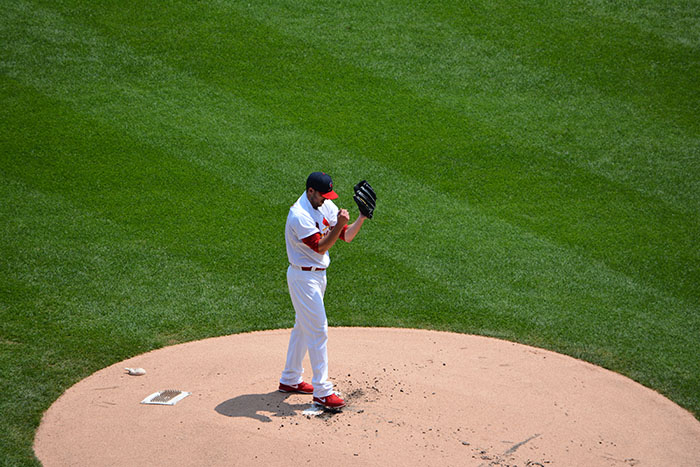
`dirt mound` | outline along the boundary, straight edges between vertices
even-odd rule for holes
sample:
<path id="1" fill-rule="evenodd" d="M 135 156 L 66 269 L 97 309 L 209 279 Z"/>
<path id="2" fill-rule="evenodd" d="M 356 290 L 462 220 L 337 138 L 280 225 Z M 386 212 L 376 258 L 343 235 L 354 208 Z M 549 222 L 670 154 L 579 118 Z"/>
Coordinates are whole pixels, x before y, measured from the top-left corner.
<path id="1" fill-rule="evenodd" d="M 45 466 L 114 465 L 289 465 L 289 458 L 302 465 L 312 462 L 333 462 L 337 465 L 398 465 L 569 466 L 696 465 L 700 455 L 700 423 L 692 415 L 658 394 L 619 375 L 581 361 L 547 351 L 490 338 L 432 331 L 366 328 L 331 328 L 329 341 L 330 375 L 349 405 L 340 412 L 322 411 L 311 404 L 311 396 L 276 392 L 290 330 L 280 330 L 228 336 L 173 346 L 141 355 L 101 370 L 72 387 L 46 412 L 35 441 L 35 452 Z M 173 406 L 140 404 L 151 393 L 172 388 L 192 393 Z M 129 376 L 123 368 L 146 368 L 146 376 Z"/>

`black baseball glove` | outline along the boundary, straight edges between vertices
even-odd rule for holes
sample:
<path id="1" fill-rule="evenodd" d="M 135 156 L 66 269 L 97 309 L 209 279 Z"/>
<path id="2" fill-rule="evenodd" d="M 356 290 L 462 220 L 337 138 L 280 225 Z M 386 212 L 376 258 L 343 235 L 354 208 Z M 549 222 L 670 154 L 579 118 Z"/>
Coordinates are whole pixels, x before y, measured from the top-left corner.
<path id="1" fill-rule="evenodd" d="M 363 180 L 354 186 L 354 194 L 353 198 L 358 206 L 360 213 L 370 219 L 372 218 L 376 205 L 376 195 L 373 189 L 366 180 Z"/>

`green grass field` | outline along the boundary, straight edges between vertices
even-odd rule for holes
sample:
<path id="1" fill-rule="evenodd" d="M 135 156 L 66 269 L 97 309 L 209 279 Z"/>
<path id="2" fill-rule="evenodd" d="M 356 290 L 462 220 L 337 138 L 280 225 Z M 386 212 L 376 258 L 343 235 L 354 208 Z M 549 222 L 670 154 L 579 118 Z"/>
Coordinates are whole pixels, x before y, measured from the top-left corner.
<path id="1" fill-rule="evenodd" d="M 292 326 L 294 318 L 285 283 L 286 258 L 283 233 L 287 210 L 303 190 L 307 173 L 319 169 L 333 174 L 340 205 L 358 214 L 351 197 L 353 184 L 366 177 L 378 191 L 378 212 L 352 244 L 334 246 L 326 300 L 330 325 L 412 327 L 488 335 L 551 349 L 612 369 L 658 391 L 700 417 L 700 2 L 695 0 L 449 1 L 151 1 L 5 0 L 0 8 L 0 464 L 33 465 L 32 441 L 42 414 L 65 389 L 102 367 L 155 348 L 212 336 Z"/>

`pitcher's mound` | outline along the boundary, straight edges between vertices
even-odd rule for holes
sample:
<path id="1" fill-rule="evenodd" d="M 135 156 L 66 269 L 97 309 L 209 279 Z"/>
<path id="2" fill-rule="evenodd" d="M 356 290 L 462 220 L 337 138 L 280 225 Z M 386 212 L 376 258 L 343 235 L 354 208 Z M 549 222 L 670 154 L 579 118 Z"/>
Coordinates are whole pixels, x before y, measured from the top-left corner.
<path id="1" fill-rule="evenodd" d="M 340 414 L 315 410 L 308 395 L 284 394 L 277 391 L 290 330 L 280 330 L 228 336 L 173 346 L 142 355 L 101 370 L 72 387 L 46 412 L 35 441 L 35 453 L 45 466 L 124 466 L 261 465 L 347 465 L 600 466 L 696 466 L 700 457 L 700 423 L 689 413 L 658 394 L 622 376 L 575 359 L 547 351 L 490 338 L 432 331 L 365 328 L 330 328 L 329 335 L 330 374 L 337 388 L 349 404 Z M 141 404 L 150 394 L 168 389 L 192 393 L 172 406 Z M 127 376 L 124 367 L 145 368 L 144 376 Z M 306 360 L 306 380 L 311 381 L 311 369 Z"/>

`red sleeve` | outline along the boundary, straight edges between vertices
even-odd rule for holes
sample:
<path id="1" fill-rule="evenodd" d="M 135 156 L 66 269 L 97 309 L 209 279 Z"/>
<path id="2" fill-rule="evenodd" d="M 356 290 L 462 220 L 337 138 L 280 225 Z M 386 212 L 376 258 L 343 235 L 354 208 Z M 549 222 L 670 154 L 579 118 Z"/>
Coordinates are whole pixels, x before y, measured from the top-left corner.
<path id="1" fill-rule="evenodd" d="M 319 253 L 318 249 L 318 245 L 321 238 L 321 237 L 320 233 L 316 233 L 301 240 L 305 244 L 314 251 L 318 253 Z"/>
<path id="2" fill-rule="evenodd" d="M 340 234 L 339 238 L 342 240 L 347 242 L 346 237 L 345 239 L 345 234 L 348 228 L 348 224 L 344 225 Z"/>

